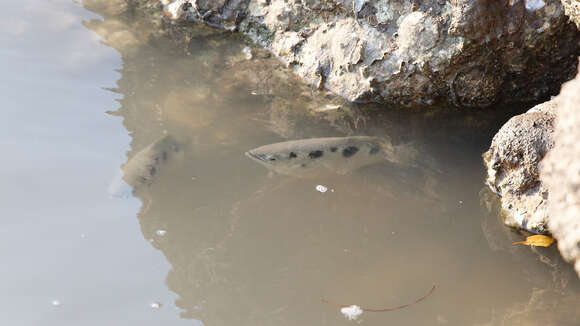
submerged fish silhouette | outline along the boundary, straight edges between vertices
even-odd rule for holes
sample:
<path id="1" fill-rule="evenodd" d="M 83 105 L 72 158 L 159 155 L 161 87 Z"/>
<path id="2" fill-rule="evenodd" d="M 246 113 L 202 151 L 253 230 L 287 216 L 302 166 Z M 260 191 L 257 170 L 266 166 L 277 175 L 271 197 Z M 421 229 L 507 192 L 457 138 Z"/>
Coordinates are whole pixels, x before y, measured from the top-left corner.
<path id="1" fill-rule="evenodd" d="M 283 142 L 266 145 L 247 151 L 245 155 L 275 172 L 287 175 L 302 176 L 310 174 L 317 174 L 325 170 L 330 170 L 339 174 L 345 174 L 362 167 L 387 160 L 394 163 L 410 163 L 416 158 L 416 151 L 407 145 L 394 146 L 389 142 L 380 138 L 364 136 L 353 136 L 351 137 L 337 137 L 315 138 Z"/>
<path id="2" fill-rule="evenodd" d="M 154 177 L 161 167 L 169 158 L 172 154 L 181 151 L 177 142 L 171 135 L 166 135 L 157 140 L 134 155 L 122 168 L 119 175 L 114 179 L 109 188 L 109 194 L 113 197 L 121 198 L 129 196 L 137 187 L 151 184 Z"/>

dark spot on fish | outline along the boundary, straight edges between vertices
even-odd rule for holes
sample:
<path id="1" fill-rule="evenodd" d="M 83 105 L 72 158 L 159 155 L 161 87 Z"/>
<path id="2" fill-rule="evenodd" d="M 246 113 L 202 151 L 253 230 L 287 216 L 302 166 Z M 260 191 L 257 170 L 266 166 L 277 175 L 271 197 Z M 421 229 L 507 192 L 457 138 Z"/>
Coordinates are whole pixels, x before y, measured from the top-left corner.
<path id="1" fill-rule="evenodd" d="M 292 152 L 290 152 L 289 157 L 290 158 L 296 158 L 297 157 L 296 153 Z"/>
<path id="2" fill-rule="evenodd" d="M 277 159 L 274 157 L 269 157 L 268 160 L 270 161 L 274 161 Z"/>
<path id="3" fill-rule="evenodd" d="M 337 151 L 337 147 L 331 147 L 330 150 L 332 152 L 336 152 Z"/>
<path id="4" fill-rule="evenodd" d="M 373 155 L 378 153 L 379 151 L 379 147 L 372 147 L 369 152 L 370 155 Z"/>
<path id="5" fill-rule="evenodd" d="M 343 157 L 350 157 L 356 154 L 358 151 L 359 150 L 358 147 L 352 146 L 347 146 L 342 152 Z"/>
<path id="6" fill-rule="evenodd" d="M 315 150 L 317 151 L 313 151 L 308 154 L 309 158 L 313 159 L 321 157 L 323 155 L 323 151 L 319 150 Z"/>

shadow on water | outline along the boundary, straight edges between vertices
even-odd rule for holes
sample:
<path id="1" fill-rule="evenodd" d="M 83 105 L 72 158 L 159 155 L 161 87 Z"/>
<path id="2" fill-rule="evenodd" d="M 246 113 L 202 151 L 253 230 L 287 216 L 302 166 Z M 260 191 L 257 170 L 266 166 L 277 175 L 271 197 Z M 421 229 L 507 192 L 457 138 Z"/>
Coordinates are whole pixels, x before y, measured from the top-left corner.
<path id="1" fill-rule="evenodd" d="M 392 313 L 365 313 L 361 318 L 368 323 L 387 322 L 412 325 L 564 325 L 579 320 L 580 285 L 570 267 L 561 260 L 555 248 L 512 247 L 510 242 L 523 236 L 502 226 L 495 197 L 481 189 L 484 173 L 480 158 L 499 126 L 520 107 L 465 112 L 446 108 L 415 109 L 350 104 L 328 93 L 306 86 L 266 52 L 252 47 L 250 56 L 246 45 L 238 36 L 197 25 L 176 26 L 169 36 L 158 36 L 155 28 L 137 20 L 108 18 L 85 23 L 123 54 L 124 63 L 117 89 L 111 90 L 123 95 L 120 109 L 110 114 L 121 116 L 132 140 L 123 177 L 143 204 L 137 215 L 144 237 L 165 255 L 172 267 L 165 281 L 170 290 L 180 295 L 175 304 L 183 310 L 182 317 L 199 319 L 208 325 L 324 325 L 348 323 L 335 307 L 323 304 L 321 298 L 372 308 L 395 306 L 420 298 L 435 282 L 440 286 L 431 297 L 415 306 Z M 396 144 L 409 144 L 418 153 L 412 166 L 387 163 L 370 165 L 344 175 L 332 174 L 309 178 L 297 178 L 273 174 L 244 156 L 245 151 L 265 144 L 312 137 L 345 137 L 355 135 L 376 136 Z M 316 185 L 326 185 L 328 192 L 317 192 Z"/>

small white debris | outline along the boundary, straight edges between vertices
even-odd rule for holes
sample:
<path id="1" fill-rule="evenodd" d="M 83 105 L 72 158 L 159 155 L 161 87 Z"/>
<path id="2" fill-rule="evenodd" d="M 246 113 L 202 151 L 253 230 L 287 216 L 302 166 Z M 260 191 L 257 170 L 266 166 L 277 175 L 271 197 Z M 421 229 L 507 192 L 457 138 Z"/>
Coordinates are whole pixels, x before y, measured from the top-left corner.
<path id="1" fill-rule="evenodd" d="M 340 109 L 340 105 L 330 104 L 326 104 L 325 106 L 315 109 L 316 112 L 323 112 L 332 111 Z"/>
<path id="2" fill-rule="evenodd" d="M 161 230 L 157 230 L 156 233 L 155 231 L 156 235 L 161 236 L 161 237 L 166 235 L 167 231 L 165 230 L 159 229 Z"/>
<path id="3" fill-rule="evenodd" d="M 525 2 L 525 6 L 528 11 L 533 11 L 538 10 L 544 7 L 545 5 L 545 4 L 544 0 L 526 0 Z"/>
<path id="4" fill-rule="evenodd" d="M 326 186 L 322 185 L 317 185 L 315 189 L 320 192 L 323 193 L 327 192 L 328 190 L 328 188 Z"/>
<path id="5" fill-rule="evenodd" d="M 150 305 L 151 308 L 154 309 L 158 309 L 162 307 L 162 304 L 159 302 L 152 302 Z"/>
<path id="6" fill-rule="evenodd" d="M 80 233 L 80 238 L 84 239 L 88 236 L 86 234 L 82 233 L 81 235 Z"/>
<path id="7" fill-rule="evenodd" d="M 61 305 L 61 302 L 58 300 L 54 300 L 51 302 L 52 306 L 57 307 Z"/>
<path id="8" fill-rule="evenodd" d="M 258 95 L 258 92 L 256 91 L 251 91 L 251 95 L 255 95 L 254 96 Z"/>
<path id="9" fill-rule="evenodd" d="M 247 46 L 242 49 L 242 52 L 247 60 L 251 60 L 253 57 L 253 55 L 250 47 Z"/>
<path id="10" fill-rule="evenodd" d="M 363 311 L 360 306 L 354 305 L 350 305 L 352 306 L 340 308 L 341 313 L 349 320 L 356 320 L 363 312 Z"/>

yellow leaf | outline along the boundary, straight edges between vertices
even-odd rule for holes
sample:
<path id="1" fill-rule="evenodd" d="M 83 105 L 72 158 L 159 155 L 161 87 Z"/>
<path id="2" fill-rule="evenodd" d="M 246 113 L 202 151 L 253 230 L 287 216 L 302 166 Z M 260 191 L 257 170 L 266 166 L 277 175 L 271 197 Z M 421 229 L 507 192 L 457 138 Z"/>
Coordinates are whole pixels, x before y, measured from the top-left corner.
<path id="1" fill-rule="evenodd" d="M 514 245 L 519 244 L 530 246 L 536 246 L 549 247 L 555 240 L 552 238 L 548 236 L 542 235 L 534 235 L 532 236 L 528 236 L 525 241 L 520 241 L 511 243 Z"/>

